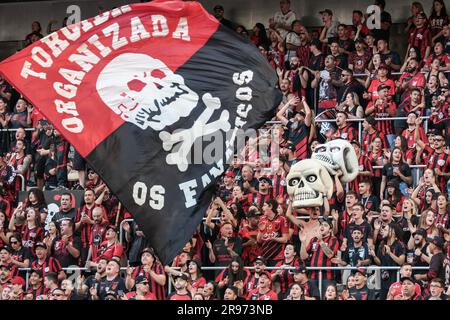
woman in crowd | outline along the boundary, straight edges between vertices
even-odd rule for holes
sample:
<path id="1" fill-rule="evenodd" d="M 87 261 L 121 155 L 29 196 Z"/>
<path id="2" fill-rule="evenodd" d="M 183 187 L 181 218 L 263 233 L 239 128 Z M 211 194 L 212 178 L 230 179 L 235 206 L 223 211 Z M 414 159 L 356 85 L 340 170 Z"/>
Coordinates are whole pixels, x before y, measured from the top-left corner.
<path id="1" fill-rule="evenodd" d="M 387 183 L 391 181 L 398 185 L 400 190 L 403 195 L 407 195 L 406 189 L 412 184 L 412 177 L 411 170 L 408 164 L 404 161 L 404 157 L 402 152 L 400 148 L 395 148 L 390 155 L 389 162 L 383 166 L 382 173 L 382 178 L 380 194 L 380 199 L 385 199 L 385 191 Z"/>

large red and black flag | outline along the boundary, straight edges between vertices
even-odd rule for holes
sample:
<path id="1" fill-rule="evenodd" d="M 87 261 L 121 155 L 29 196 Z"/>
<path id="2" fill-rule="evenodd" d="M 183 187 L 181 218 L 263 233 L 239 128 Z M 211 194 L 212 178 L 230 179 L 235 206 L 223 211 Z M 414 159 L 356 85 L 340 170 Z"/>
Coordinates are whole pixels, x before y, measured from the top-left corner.
<path id="1" fill-rule="evenodd" d="M 154 1 L 150 3 L 126 5 L 104 13 L 98 16 L 58 30 L 0 63 L 0 72 L 26 98 L 43 113 L 99 174 L 111 190 L 134 216 L 137 222 L 164 263 L 168 263 L 190 238 L 201 220 L 210 202 L 214 184 L 224 171 L 236 151 L 232 148 L 241 130 L 259 127 L 270 118 L 282 98 L 275 86 L 277 81 L 275 73 L 255 46 L 219 23 L 196 2 L 168 1 Z M 214 161 L 198 161 L 199 156 L 193 157 L 196 142 L 209 139 L 220 146 Z M 200 154 L 205 144 L 200 143 Z"/>

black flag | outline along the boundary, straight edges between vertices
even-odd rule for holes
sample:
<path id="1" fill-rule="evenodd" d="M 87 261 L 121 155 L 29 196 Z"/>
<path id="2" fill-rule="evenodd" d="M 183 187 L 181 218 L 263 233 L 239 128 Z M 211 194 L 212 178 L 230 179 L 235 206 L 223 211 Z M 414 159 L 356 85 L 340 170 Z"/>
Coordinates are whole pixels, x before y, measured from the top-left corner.
<path id="1" fill-rule="evenodd" d="M 276 89 L 277 79 L 275 72 L 253 44 L 219 23 L 203 9 L 198 2 L 156 2 L 124 6 L 102 15 L 56 32 L 0 64 L 0 70 L 8 80 L 44 114 L 87 160 L 112 191 L 132 214 L 163 263 L 168 263 L 180 252 L 201 221 L 211 200 L 214 185 L 238 151 L 232 147 L 245 130 L 258 128 L 271 118 L 281 99 L 281 93 Z M 213 148 L 214 161 L 208 161 L 206 151 Z"/>

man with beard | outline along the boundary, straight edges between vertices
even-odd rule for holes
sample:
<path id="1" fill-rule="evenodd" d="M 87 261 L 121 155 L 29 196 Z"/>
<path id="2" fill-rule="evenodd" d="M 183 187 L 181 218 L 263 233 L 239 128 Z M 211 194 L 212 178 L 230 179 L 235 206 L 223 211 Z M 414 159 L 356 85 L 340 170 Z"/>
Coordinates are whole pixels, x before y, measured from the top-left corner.
<path id="1" fill-rule="evenodd" d="M 74 220 L 75 220 L 77 213 L 76 209 L 72 207 L 72 194 L 68 192 L 64 192 L 61 196 L 60 203 L 61 203 L 60 207 L 60 211 L 56 213 L 55 214 L 52 218 L 52 221 L 58 223 L 58 224 L 63 220 L 68 218 Z"/>
<path id="2" fill-rule="evenodd" d="M 91 288 L 95 287 L 95 286 L 103 280 L 106 276 L 106 269 L 108 262 L 108 260 L 101 257 L 97 264 L 96 268 L 96 272 L 94 275 L 90 275 L 86 280 L 84 280 L 84 276 L 81 275 L 77 277 L 76 282 L 76 287 L 77 293 L 79 296 L 83 296 L 89 293 Z"/>
<path id="3" fill-rule="evenodd" d="M 320 71 L 315 71 L 314 78 L 312 81 L 311 86 L 314 89 L 318 88 L 318 114 L 324 111 L 329 109 L 334 108 L 337 102 L 337 89 L 340 84 L 341 76 L 341 70 L 336 67 L 336 61 L 334 56 L 328 55 L 325 60 L 325 68 Z"/>
<path id="4" fill-rule="evenodd" d="M 266 260 L 263 256 L 259 256 L 253 261 L 254 267 L 254 271 L 250 276 L 247 282 L 247 285 L 246 292 L 249 292 L 257 288 L 258 286 L 260 275 L 265 272 L 266 266 Z"/>
<path id="5" fill-rule="evenodd" d="M 300 66 L 299 58 L 297 56 L 293 56 L 288 60 L 289 62 L 283 78 L 289 80 L 290 85 L 289 86 L 289 91 L 296 95 L 301 95 L 300 91 L 301 87 L 301 80 L 299 77 L 299 72 L 301 71 Z M 283 75 L 282 74 L 279 70 L 279 76 Z"/>
<path id="6" fill-rule="evenodd" d="M 134 280 L 136 280 L 135 291 L 131 291 L 126 294 L 125 297 L 126 300 L 157 300 L 155 295 L 150 291 L 149 287 L 149 283 L 146 277 L 144 276 L 139 276 Z"/>
<path id="7" fill-rule="evenodd" d="M 368 68 L 369 64 L 371 60 L 372 56 L 371 52 L 366 50 L 366 44 L 363 38 L 359 38 L 355 40 L 355 47 L 356 51 L 351 53 L 350 52 L 348 66 L 350 70 L 357 74 L 364 74 Z"/>
<path id="8" fill-rule="evenodd" d="M 350 69 L 343 69 L 341 75 L 341 81 L 342 85 L 339 88 L 337 92 L 337 101 L 338 105 L 344 104 L 348 93 L 355 93 L 358 97 L 361 104 L 363 101 L 362 96 L 365 89 L 358 81 L 353 78 L 353 74 L 354 72 Z"/>
<path id="9" fill-rule="evenodd" d="M 62 268 L 66 268 L 70 266 L 77 266 L 79 261 L 80 254 L 81 242 L 80 238 L 74 235 L 74 224 L 73 220 L 69 219 L 63 219 L 60 224 L 60 235 L 56 237 L 53 241 L 51 248 L 51 256 L 55 258 L 59 261 Z"/>
<path id="10" fill-rule="evenodd" d="M 352 275 L 354 276 L 355 282 L 355 286 L 349 289 L 349 298 L 346 300 L 375 300 L 375 294 L 374 290 L 370 289 L 368 289 L 367 284 L 367 277 L 366 270 L 364 269 L 357 269 L 352 271 Z"/>
<path id="11" fill-rule="evenodd" d="M 398 297 L 402 295 L 402 285 L 400 281 L 391 284 L 386 300 L 398 300 Z M 412 264 L 406 263 L 401 266 L 399 273 L 400 279 L 406 277 L 412 277 L 413 272 L 412 268 Z M 415 282 L 415 291 L 417 295 L 421 295 L 421 288 L 419 284 Z"/>
<path id="12" fill-rule="evenodd" d="M 91 300 L 105 300 L 105 298 L 110 292 L 114 292 L 116 295 L 121 296 L 125 294 L 127 289 L 126 290 L 125 282 L 120 276 L 120 264 L 114 259 L 109 261 L 106 267 L 106 277 L 100 280 L 98 284 L 90 289 Z"/>
<path id="13" fill-rule="evenodd" d="M 294 106 L 298 105 L 300 101 L 297 97 L 292 98 L 294 99 L 289 100 L 277 114 L 277 118 L 280 120 L 283 125 L 287 127 L 287 138 L 295 147 L 295 155 L 298 160 L 305 159 L 308 157 L 308 142 L 310 134 L 312 119 L 312 113 L 310 108 L 306 100 L 303 96 L 301 102 L 303 106 L 303 111 L 296 113 L 293 118 L 289 119 L 284 116 L 285 112 L 291 105 Z"/>
<path id="14" fill-rule="evenodd" d="M 282 100 L 280 105 L 280 109 L 281 108 L 290 100 L 294 97 L 294 95 L 291 91 L 291 83 L 289 79 L 280 79 L 279 84 L 280 82 L 280 90 L 282 93 Z M 293 111 L 290 109 L 289 108 L 286 112 L 286 116 L 287 115 Z"/>
<path id="15" fill-rule="evenodd" d="M 348 114 L 342 111 L 338 111 L 336 115 L 336 122 L 337 128 L 333 138 L 336 139 L 343 139 L 349 141 L 351 141 L 357 139 L 358 135 L 357 131 L 355 129 L 351 124 L 347 122 L 348 118 Z"/>
<path id="16" fill-rule="evenodd" d="M 408 242 L 408 255 L 412 257 L 412 261 L 406 261 L 417 267 L 428 267 L 430 262 L 431 257 L 428 256 L 428 243 L 426 242 L 427 234 L 425 229 L 420 228 L 415 232 L 413 232 Z M 428 270 L 424 269 L 425 270 L 414 270 L 412 275 L 419 274 L 426 274 Z"/>
<path id="17" fill-rule="evenodd" d="M 415 58 L 411 58 L 408 63 L 405 74 L 404 72 L 396 84 L 397 92 L 401 94 L 400 102 L 404 102 L 410 95 L 413 88 L 419 90 L 420 95 L 420 89 L 424 89 L 426 85 L 426 80 L 424 74 L 420 72 L 419 66 L 420 62 Z"/>
<path id="18" fill-rule="evenodd" d="M 415 274 L 414 276 L 415 280 L 421 280 L 427 283 L 434 278 L 438 278 L 445 279 L 445 274 L 444 261 L 446 258 L 444 253 L 443 253 L 445 241 L 439 236 L 436 236 L 427 238 L 428 243 L 429 241 L 429 246 L 428 250 L 432 256 L 429 263 L 430 268 L 427 273 L 423 274 Z"/>
<path id="19" fill-rule="evenodd" d="M 190 281 L 190 278 L 188 274 L 184 273 L 174 277 L 174 285 L 175 291 L 170 294 L 168 298 L 168 300 L 192 300 L 191 294 L 190 293 L 187 289 L 188 285 L 188 281 Z"/>
<path id="20" fill-rule="evenodd" d="M 257 192 L 249 194 L 249 202 L 259 208 L 262 208 L 265 201 L 272 198 L 272 194 L 270 191 L 272 185 L 272 181 L 269 177 L 265 176 L 263 176 L 258 179 L 259 183 L 259 187 Z"/>
<path id="21" fill-rule="evenodd" d="M 89 261 L 89 266 L 96 268 L 95 262 L 91 261 L 93 254 L 99 251 L 101 243 L 102 243 L 108 227 L 108 223 L 104 217 L 105 213 L 102 207 L 96 207 L 92 209 L 91 217 L 93 222 L 91 226 L 90 235 L 88 245 L 89 243 L 89 249 L 86 260 L 82 258 L 81 262 Z M 126 229 L 125 225 L 123 229 Z"/>
<path id="22" fill-rule="evenodd" d="M 214 17 L 223 25 L 229 28 L 234 30 L 235 28 L 235 24 L 229 20 L 224 18 L 224 9 L 222 5 L 216 5 L 213 9 L 214 13 Z"/>

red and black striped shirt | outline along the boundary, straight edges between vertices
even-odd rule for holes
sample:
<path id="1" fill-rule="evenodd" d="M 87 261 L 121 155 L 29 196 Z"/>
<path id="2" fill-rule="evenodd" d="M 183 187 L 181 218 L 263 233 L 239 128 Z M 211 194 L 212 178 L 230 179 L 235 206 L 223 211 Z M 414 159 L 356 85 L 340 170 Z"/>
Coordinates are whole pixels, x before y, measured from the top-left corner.
<path id="1" fill-rule="evenodd" d="M 248 199 L 249 203 L 251 203 L 256 206 L 260 209 L 262 209 L 264 202 L 272 198 L 272 195 L 270 191 L 269 190 L 268 194 L 264 195 L 259 192 L 253 193 L 248 195 Z"/>
<path id="2" fill-rule="evenodd" d="M 373 174 L 373 170 L 371 162 L 369 158 L 363 155 L 360 155 L 358 161 L 359 168 L 359 172 L 365 171 L 369 171 Z M 359 193 L 359 183 L 368 177 L 364 176 L 358 175 L 356 179 L 349 183 L 349 188 L 354 191 L 358 193 Z"/>
<path id="3" fill-rule="evenodd" d="M 45 230 L 41 227 L 35 227 L 31 229 L 29 229 L 27 225 L 22 230 L 21 234 L 22 236 L 22 246 L 29 249 L 31 254 L 34 256 L 35 255 L 34 246 L 37 242 L 39 242 L 43 241 L 45 234 Z"/>
<path id="4" fill-rule="evenodd" d="M 272 238 L 279 237 L 283 236 L 283 234 L 288 234 L 289 228 L 286 219 L 282 216 L 277 215 L 273 220 L 270 220 L 266 217 L 262 217 L 259 223 L 259 227 L 264 226 L 264 230 L 261 232 L 263 235 L 259 244 L 261 249 L 260 253 L 267 261 L 274 260 L 284 260 L 284 255 L 283 253 L 284 249 L 284 244 L 272 240 Z"/>
<path id="5" fill-rule="evenodd" d="M 283 294 L 287 293 L 292 284 L 294 283 L 293 270 L 282 269 L 282 274 L 277 277 L 280 283 L 281 291 Z M 298 268 L 304 264 L 297 258 L 295 258 L 289 263 L 284 262 L 286 261 L 279 261 L 276 265 L 276 267 L 287 266 Z M 273 270 L 272 275 L 277 273 L 277 270 Z"/>
<path id="6" fill-rule="evenodd" d="M 145 271 L 143 266 L 142 265 L 138 267 L 137 267 L 132 275 L 132 279 L 134 279 L 138 276 L 145 276 L 145 278 L 149 281 L 150 287 L 151 292 L 156 296 L 157 300 L 165 300 L 166 298 L 166 290 L 164 286 L 162 286 L 155 281 L 150 275 L 150 273 Z M 151 270 L 155 273 L 159 275 L 161 275 L 165 274 L 164 269 L 164 268 L 161 263 L 154 262 L 151 268 Z"/>
<path id="7" fill-rule="evenodd" d="M 308 127 L 305 123 L 300 123 L 296 129 L 292 128 L 293 123 L 290 119 L 286 127 L 287 127 L 289 131 L 288 140 L 294 144 L 295 148 L 295 153 L 296 159 L 301 160 L 308 158 L 309 152 L 308 142 L 310 131 L 310 126 Z"/>
<path id="8" fill-rule="evenodd" d="M 377 153 L 375 153 L 372 151 L 368 153 L 368 157 L 371 162 L 372 166 L 378 166 L 376 162 L 377 158 L 379 160 L 384 159 L 383 151 L 381 150 Z M 383 177 L 382 176 L 382 169 L 373 169 L 374 177 L 379 178 Z M 375 160 L 374 158 L 375 156 Z"/>
<path id="9" fill-rule="evenodd" d="M 427 168 L 433 169 L 439 168 L 442 173 L 448 173 L 450 170 L 450 158 L 449 154 L 445 153 L 446 152 L 438 153 L 428 145 L 424 147 L 427 154 L 426 162 Z M 441 192 L 446 192 L 446 177 L 442 176 L 437 176 L 436 180 L 437 180 L 439 188 Z"/>
<path id="10" fill-rule="evenodd" d="M 34 289 L 31 287 L 28 289 L 26 293 L 30 293 L 34 296 L 33 297 L 35 301 L 37 297 L 41 295 L 44 295 L 45 289 L 43 285 L 42 285 L 35 289 Z"/>
<path id="11" fill-rule="evenodd" d="M 375 118 L 390 118 L 391 116 L 388 111 L 388 109 L 391 110 L 391 114 L 396 112 L 396 107 L 395 103 L 391 102 L 387 103 L 383 103 L 381 106 L 376 106 L 372 114 L 371 115 Z M 386 135 L 394 134 L 393 126 L 393 122 L 392 120 L 388 120 L 382 119 L 384 120 L 377 120 L 377 125 L 376 130 L 380 132 L 382 132 Z M 368 108 L 372 107 L 374 103 L 372 102 L 371 101 L 367 107 Z"/>
<path id="12" fill-rule="evenodd" d="M 280 174 L 276 173 L 278 174 L 273 175 L 272 180 L 272 196 L 275 200 L 276 199 L 281 196 L 285 201 L 287 194 L 286 182 L 285 180 L 286 174 L 284 171 Z"/>
<path id="13" fill-rule="evenodd" d="M 43 263 L 39 263 L 39 261 L 37 258 L 36 260 L 32 262 L 31 267 L 33 270 L 41 270 L 43 278 L 45 278 L 46 273 L 50 273 L 53 272 L 58 274 L 62 269 L 60 264 L 58 260 L 52 257 L 48 257 Z"/>
<path id="14" fill-rule="evenodd" d="M 314 237 L 307 246 L 306 250 L 310 256 L 310 260 L 309 267 L 331 267 L 332 265 L 331 259 L 326 256 L 322 248 L 319 244 L 318 238 Z M 335 236 L 331 235 L 323 239 L 323 241 L 329 249 L 333 251 L 334 255 L 338 252 L 339 246 L 339 241 Z M 330 270 L 322 271 L 322 279 L 330 280 L 334 280 L 334 271 Z M 319 280 L 319 270 L 310 270 L 310 280 Z"/>
<path id="15" fill-rule="evenodd" d="M 79 223 L 81 220 L 83 214 L 88 217 L 88 218 L 93 219 L 92 214 L 93 209 L 96 207 L 101 207 L 103 212 L 103 217 L 104 221 L 108 221 L 107 213 L 105 208 L 104 207 L 100 205 L 100 206 L 95 204 L 92 208 L 89 208 L 85 205 L 78 209 L 77 212 L 75 219 L 75 223 Z M 89 247 L 90 244 L 92 244 L 91 240 L 91 236 L 93 225 L 91 224 L 86 223 L 82 223 L 80 228 L 81 236 L 80 236 L 83 247 L 85 248 Z"/>
<path id="16" fill-rule="evenodd" d="M 337 129 L 334 135 L 334 138 L 341 138 L 350 141 L 359 139 L 358 138 L 358 134 L 354 127 L 350 124 L 348 124 L 348 125 L 342 128 L 337 128 Z"/>
<path id="17" fill-rule="evenodd" d="M 375 138 L 380 138 L 382 142 L 382 146 L 381 147 L 382 149 L 386 149 L 388 145 L 386 138 L 384 133 L 376 130 L 372 133 L 367 133 L 363 134 L 362 139 L 362 147 L 363 151 L 367 154 L 369 150 L 369 148 L 372 142 Z"/>

